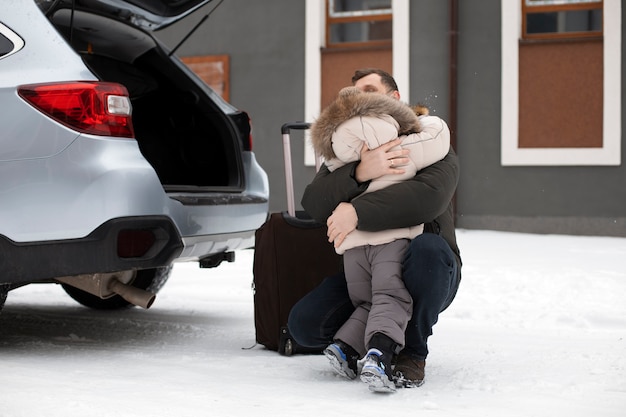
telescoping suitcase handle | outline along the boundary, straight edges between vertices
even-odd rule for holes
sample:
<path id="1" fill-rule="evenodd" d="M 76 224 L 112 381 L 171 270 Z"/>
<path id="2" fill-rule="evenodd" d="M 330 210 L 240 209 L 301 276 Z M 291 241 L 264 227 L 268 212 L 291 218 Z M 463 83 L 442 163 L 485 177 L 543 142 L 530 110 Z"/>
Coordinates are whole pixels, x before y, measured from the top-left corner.
<path id="1" fill-rule="evenodd" d="M 285 167 L 286 190 L 287 196 L 287 211 L 290 216 L 295 217 L 295 202 L 292 167 L 290 140 L 290 130 L 306 130 L 310 128 L 311 124 L 306 122 L 290 122 L 282 125 L 281 129 L 283 144 Z"/>

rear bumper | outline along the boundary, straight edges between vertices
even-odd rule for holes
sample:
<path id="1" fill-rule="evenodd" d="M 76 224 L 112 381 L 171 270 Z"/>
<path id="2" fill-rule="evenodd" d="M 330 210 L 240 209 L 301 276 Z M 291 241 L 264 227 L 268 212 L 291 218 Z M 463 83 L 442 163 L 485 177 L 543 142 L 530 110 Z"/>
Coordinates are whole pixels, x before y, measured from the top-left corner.
<path id="1" fill-rule="evenodd" d="M 153 268 L 168 265 L 182 253 L 183 242 L 171 219 L 165 216 L 147 216 L 145 217 L 129 217 L 113 219 L 101 225 L 86 237 L 67 240 L 56 240 L 40 242 L 14 242 L 0 234 L 0 283 L 17 284 L 42 281 L 58 277 L 82 274 L 112 272 L 133 269 Z"/>

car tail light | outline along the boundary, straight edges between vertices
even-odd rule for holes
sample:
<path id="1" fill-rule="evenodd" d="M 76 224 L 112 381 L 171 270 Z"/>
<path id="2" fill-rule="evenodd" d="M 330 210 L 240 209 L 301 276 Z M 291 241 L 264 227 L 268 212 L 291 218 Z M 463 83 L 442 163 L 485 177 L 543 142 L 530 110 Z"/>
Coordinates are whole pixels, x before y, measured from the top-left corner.
<path id="1" fill-rule="evenodd" d="M 248 151 L 251 151 L 253 147 L 253 143 L 252 126 L 252 121 L 250 117 L 248 117 L 248 125 L 250 126 L 250 130 L 247 137 L 247 143 L 244 144 L 244 149 Z"/>
<path id="2" fill-rule="evenodd" d="M 248 136 L 248 139 L 247 144 L 244 145 L 244 149 L 250 151 L 252 150 L 253 140 L 253 138 L 251 132 Z"/>
<path id="3" fill-rule="evenodd" d="M 18 94 L 30 104 L 48 116 L 61 123 L 82 133 L 119 137 L 134 137 L 131 115 L 132 109 L 128 92 L 125 87 L 119 84 L 102 82 L 79 82 L 24 85 L 18 87 Z"/>

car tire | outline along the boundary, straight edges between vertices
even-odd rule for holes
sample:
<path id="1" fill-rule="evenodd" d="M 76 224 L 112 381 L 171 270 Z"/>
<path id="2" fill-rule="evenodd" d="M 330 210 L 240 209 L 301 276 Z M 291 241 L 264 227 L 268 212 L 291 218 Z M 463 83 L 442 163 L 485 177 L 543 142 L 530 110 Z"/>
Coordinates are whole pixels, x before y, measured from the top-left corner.
<path id="1" fill-rule="evenodd" d="M 62 283 L 62 287 L 69 296 L 79 303 L 87 307 L 100 310 L 116 310 L 134 307 L 134 305 L 123 299 L 121 296 L 117 295 L 104 299 L 86 292 L 75 287 Z M 130 284 L 135 287 L 149 291 L 156 294 L 163 286 L 169 278 L 173 268 L 171 264 L 170 266 L 136 271 L 136 276 Z"/>

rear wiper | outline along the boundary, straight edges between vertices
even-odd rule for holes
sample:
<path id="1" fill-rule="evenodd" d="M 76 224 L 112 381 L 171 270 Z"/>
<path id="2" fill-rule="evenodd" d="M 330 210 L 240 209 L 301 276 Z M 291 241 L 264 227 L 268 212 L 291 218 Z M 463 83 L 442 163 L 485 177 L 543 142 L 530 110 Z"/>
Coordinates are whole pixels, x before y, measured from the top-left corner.
<path id="1" fill-rule="evenodd" d="M 220 6 L 223 1 L 224 0 L 219 0 L 219 2 L 200 20 L 190 31 L 170 52 L 168 56 L 172 56 L 181 45 L 200 27 L 216 9 Z"/>
<path id="2" fill-rule="evenodd" d="M 71 11 L 69 29 L 69 43 L 72 44 L 73 30 L 74 18 L 74 14 L 76 6 L 76 0 L 71 0 Z M 44 14 L 48 19 L 52 13 L 56 11 L 57 7 L 63 0 L 54 0 L 52 3 L 44 13 Z"/>
<path id="3" fill-rule="evenodd" d="M 47 17 L 49 17 L 52 12 L 55 11 L 56 7 L 62 0 L 54 0 L 53 2 L 48 8 L 45 12 L 44 15 Z"/>

